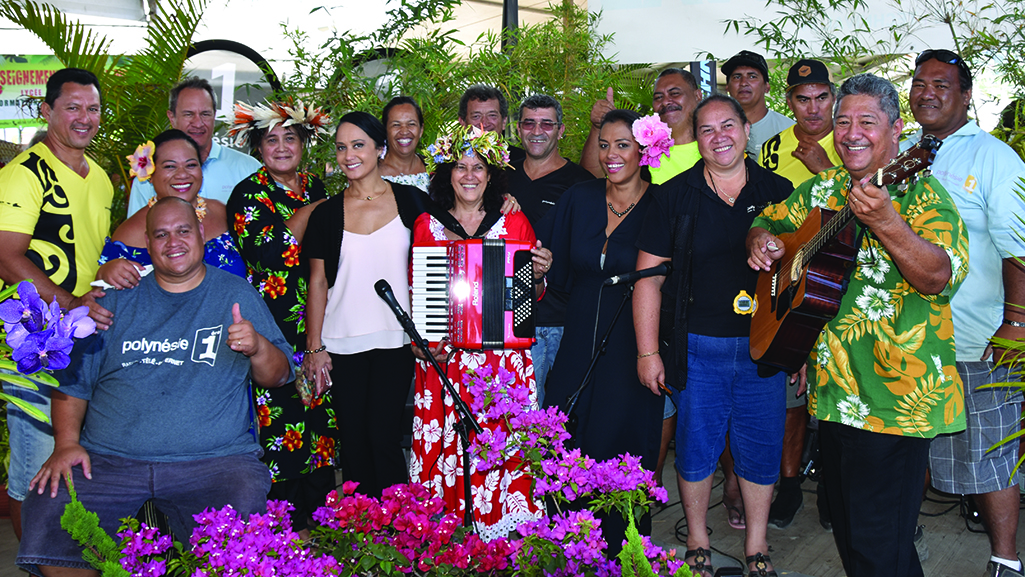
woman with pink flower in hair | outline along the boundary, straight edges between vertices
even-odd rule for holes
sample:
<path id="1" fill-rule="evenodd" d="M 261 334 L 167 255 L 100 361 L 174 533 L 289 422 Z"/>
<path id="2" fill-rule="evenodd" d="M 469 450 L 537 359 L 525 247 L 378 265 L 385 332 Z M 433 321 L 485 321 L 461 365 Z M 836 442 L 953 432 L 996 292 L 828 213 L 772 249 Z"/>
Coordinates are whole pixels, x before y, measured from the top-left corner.
<path id="1" fill-rule="evenodd" d="M 659 186 L 651 184 L 647 166 L 658 166 L 659 158 L 673 144 L 669 128 L 654 115 L 643 118 L 634 111 L 615 109 L 604 115 L 599 134 L 599 161 L 606 178 L 578 184 L 568 189 L 539 227 L 539 237 L 552 249 L 554 264 L 548 276 L 550 290 L 569 293 L 564 338 L 546 385 L 545 404 L 566 410 L 571 398 L 581 384 L 595 350 L 612 323 L 629 285 L 625 284 L 606 287 L 602 283 L 609 277 L 634 271 L 637 258 L 636 243 L 652 194 Z M 600 462 L 627 453 L 639 457 L 647 470 L 655 469 L 660 444 L 664 398 L 642 386 L 636 374 L 636 347 L 631 310 L 628 302 L 611 332 L 605 354 L 599 358 L 589 382 L 579 396 L 573 411 L 576 419 L 575 443 L 586 455 Z M 602 527 L 613 553 L 619 549 L 625 529 L 622 518 L 615 513 L 604 518 Z M 650 532 L 650 518 L 644 517 L 639 528 L 642 533 Z"/>

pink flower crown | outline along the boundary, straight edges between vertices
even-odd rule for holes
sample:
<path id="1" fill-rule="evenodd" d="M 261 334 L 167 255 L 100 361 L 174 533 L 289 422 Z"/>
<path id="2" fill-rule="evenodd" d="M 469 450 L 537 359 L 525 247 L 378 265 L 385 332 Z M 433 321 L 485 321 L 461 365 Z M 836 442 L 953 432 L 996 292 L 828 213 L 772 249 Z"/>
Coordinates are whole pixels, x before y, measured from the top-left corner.
<path id="1" fill-rule="evenodd" d="M 634 120 L 632 127 L 632 134 L 641 147 L 641 158 L 638 165 L 659 168 L 661 162 L 660 158 L 663 154 L 668 158 L 670 153 L 670 149 L 674 144 L 670 127 L 660 119 L 657 113 Z"/>

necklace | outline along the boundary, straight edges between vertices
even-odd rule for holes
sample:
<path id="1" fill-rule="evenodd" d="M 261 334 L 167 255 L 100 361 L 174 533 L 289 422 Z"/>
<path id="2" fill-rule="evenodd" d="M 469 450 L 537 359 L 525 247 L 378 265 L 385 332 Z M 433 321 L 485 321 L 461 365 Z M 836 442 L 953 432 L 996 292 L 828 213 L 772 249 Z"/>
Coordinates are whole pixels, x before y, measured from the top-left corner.
<path id="1" fill-rule="evenodd" d="M 732 197 L 724 193 L 720 193 L 718 190 L 711 172 L 707 167 L 705 169 L 708 175 L 710 181 L 712 185 L 713 191 L 718 195 L 725 198 L 727 202 L 731 205 L 735 204 L 736 197 Z M 745 164 L 745 187 L 747 183 L 749 176 L 748 170 Z M 744 188 L 742 186 L 741 190 Z"/>
<path id="2" fill-rule="evenodd" d="M 636 204 L 636 202 L 630 204 L 625 210 L 621 212 L 616 210 L 610 200 L 607 204 L 609 208 L 617 217 L 622 218 L 633 209 Z"/>
<path id="3" fill-rule="evenodd" d="M 201 224 L 207 214 L 207 206 L 205 198 L 197 196 L 196 201 L 195 212 L 198 220 Z M 159 199 L 157 197 L 153 197 L 148 201 L 147 206 L 148 208 L 152 208 Z"/>
<path id="4" fill-rule="evenodd" d="M 369 202 L 379 197 L 384 195 L 387 191 L 385 191 L 375 196 L 372 196 L 368 195 L 363 199 Z"/>

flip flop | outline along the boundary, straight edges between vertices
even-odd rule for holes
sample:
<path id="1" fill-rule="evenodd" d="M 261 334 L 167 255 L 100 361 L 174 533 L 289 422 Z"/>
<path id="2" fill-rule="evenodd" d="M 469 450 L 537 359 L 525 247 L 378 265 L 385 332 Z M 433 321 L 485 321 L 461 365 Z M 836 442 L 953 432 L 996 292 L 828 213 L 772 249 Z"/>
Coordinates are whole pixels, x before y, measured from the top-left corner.
<path id="1" fill-rule="evenodd" d="M 737 505 L 728 505 L 724 499 L 723 504 L 727 511 L 728 523 L 731 528 L 741 530 L 746 529 L 746 522 L 744 513 Z"/>

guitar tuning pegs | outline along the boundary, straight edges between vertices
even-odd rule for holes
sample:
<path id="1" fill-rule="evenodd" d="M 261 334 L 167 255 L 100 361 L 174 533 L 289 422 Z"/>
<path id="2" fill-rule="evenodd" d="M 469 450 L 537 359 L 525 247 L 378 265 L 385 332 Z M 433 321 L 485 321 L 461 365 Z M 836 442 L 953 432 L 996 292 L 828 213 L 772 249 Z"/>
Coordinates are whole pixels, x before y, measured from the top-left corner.
<path id="1" fill-rule="evenodd" d="M 907 181 L 906 181 L 904 182 L 903 182 L 898 185 L 898 189 L 901 193 L 905 193 L 908 189 L 909 185 Z"/>
<path id="2" fill-rule="evenodd" d="M 921 172 L 921 176 L 924 178 L 929 178 L 927 177 L 931 176 L 931 171 L 930 169 L 926 169 Z"/>

